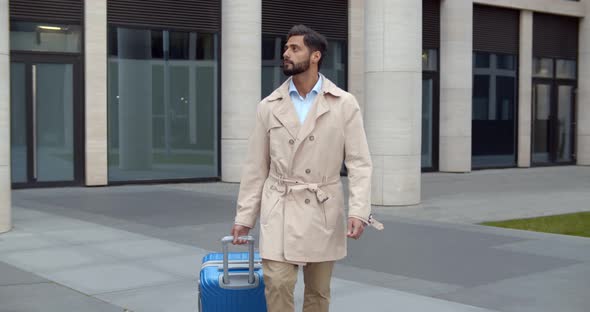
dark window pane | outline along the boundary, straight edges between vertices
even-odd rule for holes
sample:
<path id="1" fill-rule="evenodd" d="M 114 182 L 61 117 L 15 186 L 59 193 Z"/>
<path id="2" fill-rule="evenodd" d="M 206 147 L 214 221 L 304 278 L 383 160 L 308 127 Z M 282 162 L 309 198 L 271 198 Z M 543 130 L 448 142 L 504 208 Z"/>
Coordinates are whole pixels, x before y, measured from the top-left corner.
<path id="1" fill-rule="evenodd" d="M 190 37 L 188 32 L 172 32 L 172 30 L 169 34 L 169 59 L 189 59 L 189 47 Z"/>
<path id="2" fill-rule="evenodd" d="M 556 60 L 556 78 L 561 79 L 576 79 L 576 61 L 570 60 L 565 60 L 560 59 Z"/>
<path id="3" fill-rule="evenodd" d="M 262 39 L 262 60 L 273 60 L 275 57 L 275 44 L 276 40 L 274 37 L 268 38 L 268 37 Z"/>
<path id="4" fill-rule="evenodd" d="M 476 68 L 489 68 L 490 66 L 490 54 L 488 53 L 481 53 L 477 52 L 475 53 L 474 54 L 474 64 Z"/>
<path id="5" fill-rule="evenodd" d="M 475 75 L 473 81 L 473 112 L 472 112 L 474 120 L 484 120 L 488 119 L 488 115 L 489 99 L 490 96 L 489 91 L 489 76 L 483 75 Z"/>
<path id="6" fill-rule="evenodd" d="M 554 74 L 553 76 L 554 70 L 553 59 L 547 58 L 533 58 L 533 77 L 546 78 L 553 78 Z"/>
<path id="7" fill-rule="evenodd" d="M 158 30 L 159 31 L 153 30 L 155 31 L 151 31 L 151 57 L 154 58 L 159 59 L 163 59 L 164 57 L 164 49 L 163 36 L 163 32 Z"/>
<path id="8" fill-rule="evenodd" d="M 215 57 L 215 35 L 207 33 L 199 33 L 197 36 L 197 49 L 196 56 L 197 60 L 213 60 Z"/>
<path id="9" fill-rule="evenodd" d="M 496 65 L 498 69 L 511 70 L 516 70 L 516 57 L 512 55 L 502 55 L 500 54 L 496 56 L 497 61 L 497 65 Z"/>

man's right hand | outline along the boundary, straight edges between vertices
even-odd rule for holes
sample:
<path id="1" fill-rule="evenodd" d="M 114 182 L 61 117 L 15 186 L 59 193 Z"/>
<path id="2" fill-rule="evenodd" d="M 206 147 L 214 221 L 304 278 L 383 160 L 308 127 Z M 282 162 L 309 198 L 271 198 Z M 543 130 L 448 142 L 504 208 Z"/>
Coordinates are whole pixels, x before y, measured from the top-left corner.
<path id="1" fill-rule="evenodd" d="M 232 243 L 235 245 L 239 245 L 246 244 L 248 240 L 239 239 L 240 236 L 247 236 L 251 228 L 236 224 L 232 227 L 231 234 L 234 238 Z"/>

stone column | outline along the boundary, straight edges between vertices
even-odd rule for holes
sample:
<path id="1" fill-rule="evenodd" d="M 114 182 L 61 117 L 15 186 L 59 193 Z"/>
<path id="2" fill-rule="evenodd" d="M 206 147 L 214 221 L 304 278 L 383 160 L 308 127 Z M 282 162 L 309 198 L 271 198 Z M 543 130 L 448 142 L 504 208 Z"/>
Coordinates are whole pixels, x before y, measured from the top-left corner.
<path id="1" fill-rule="evenodd" d="M 472 0 L 443 0 L 441 4 L 441 34 L 440 69 L 440 121 L 439 170 L 446 172 L 471 172 L 471 138 L 472 108 L 472 61 L 473 5 Z"/>
<path id="2" fill-rule="evenodd" d="M 365 42 L 364 35 L 365 31 L 364 12 L 364 0 L 349 0 L 348 29 L 349 29 L 348 40 L 348 91 L 355 96 L 363 112 L 364 112 L 365 92 Z"/>
<path id="3" fill-rule="evenodd" d="M 577 145 L 577 165 L 590 165 L 590 76 L 590 0 L 583 0 L 586 7 L 587 16 L 581 19 L 579 31 L 578 88 L 577 105 L 577 135 L 576 139 Z"/>
<path id="4" fill-rule="evenodd" d="M 221 115 L 221 172 L 222 180 L 226 182 L 240 182 L 242 162 L 247 151 L 247 143 L 249 135 L 253 129 L 256 116 L 256 107 L 260 100 L 261 86 L 261 0 L 248 1 L 238 0 L 222 0 L 222 27 L 221 98 L 222 102 Z"/>
<path id="5" fill-rule="evenodd" d="M 531 133 L 532 95 L 532 52 L 533 30 L 533 15 L 532 11 L 526 11 L 522 10 L 520 14 L 520 35 L 519 58 L 519 84 L 518 117 L 518 147 L 517 151 L 518 155 L 518 167 L 530 167 L 531 163 Z"/>
<path id="6" fill-rule="evenodd" d="M 107 146 L 107 0 L 85 0 L 85 23 L 84 28 L 85 34 L 85 72 L 84 76 L 85 88 L 85 126 L 86 130 L 85 147 L 85 179 L 88 186 L 106 185 L 108 181 Z"/>
<path id="7" fill-rule="evenodd" d="M 10 153 L 11 149 L 10 142 L 10 64 L 9 52 L 10 50 L 9 41 L 9 5 L 8 0 L 0 0 L 0 233 L 6 232 L 10 230 L 12 225 L 11 208 L 11 182 Z"/>
<path id="8" fill-rule="evenodd" d="M 420 199 L 421 151 L 421 94 L 422 71 L 421 65 L 422 39 L 422 1 L 410 0 L 365 0 L 365 125 L 374 167 L 372 186 L 372 203 L 379 205 L 410 205 L 419 203 Z"/>

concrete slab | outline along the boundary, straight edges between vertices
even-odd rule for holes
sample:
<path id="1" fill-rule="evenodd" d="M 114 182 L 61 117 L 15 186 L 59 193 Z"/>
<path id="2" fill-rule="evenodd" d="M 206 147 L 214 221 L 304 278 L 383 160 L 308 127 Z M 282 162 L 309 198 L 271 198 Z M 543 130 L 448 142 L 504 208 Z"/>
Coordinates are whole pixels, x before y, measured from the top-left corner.
<path id="1" fill-rule="evenodd" d="M 82 246 L 65 246 L 61 247 L 54 247 L 39 249 L 6 253 L 0 254 L 0 260 L 15 266 L 35 273 L 52 272 L 70 269 L 93 264 L 98 264 L 112 262 L 117 260 L 111 257 L 97 253 L 94 249 Z"/>
<path id="2" fill-rule="evenodd" d="M 109 312 L 122 312 L 123 308 L 105 302 L 53 283 L 45 283 L 41 284 L 4 286 L 0 286 L 0 310 L 10 312 L 36 312 L 59 311 Z"/>
<path id="3" fill-rule="evenodd" d="M 27 284 L 45 283 L 49 281 L 36 275 L 26 271 L 24 271 L 13 266 L 0 261 L 0 286 Z M 0 290 L 1 293 L 1 287 Z"/>
<path id="4" fill-rule="evenodd" d="M 122 305 L 135 312 L 167 312 L 190 311 L 198 311 L 197 300 L 197 280 L 188 280 L 167 285 L 152 287 L 148 287 L 135 290 L 97 295 L 96 297 L 107 302 L 118 305 Z"/>
<path id="5" fill-rule="evenodd" d="M 56 282 L 89 295 L 93 295 L 157 285 L 166 284 L 177 282 L 180 278 L 176 276 L 145 267 L 138 266 L 137 264 L 115 264 L 111 265 L 95 265 L 69 270 L 44 274 L 42 276 Z"/>
<path id="6" fill-rule="evenodd" d="M 529 312 L 538 311 L 553 311 L 588 312 L 588 295 L 590 288 L 590 263 L 586 262 L 538 274 L 508 279 L 491 284 L 435 296 L 446 300 L 450 300 L 467 304 L 475 304 L 479 306 L 508 312 L 525 311 Z"/>

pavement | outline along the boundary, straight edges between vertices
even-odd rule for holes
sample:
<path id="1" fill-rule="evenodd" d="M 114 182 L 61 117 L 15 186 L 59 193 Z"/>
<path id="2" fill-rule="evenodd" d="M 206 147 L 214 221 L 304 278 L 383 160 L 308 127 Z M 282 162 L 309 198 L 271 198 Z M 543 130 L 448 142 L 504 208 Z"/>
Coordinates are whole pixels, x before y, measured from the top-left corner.
<path id="1" fill-rule="evenodd" d="M 374 207 L 375 216 L 386 225 L 383 232 L 367 231 L 361 240 L 349 242 L 349 256 L 337 264 L 333 278 L 331 311 L 344 312 L 368 309 L 372 311 L 485 311 L 590 312 L 590 239 L 577 237 L 496 228 L 477 225 L 483 221 L 498 220 L 590 210 L 590 167 L 558 167 L 475 171 L 467 174 L 426 173 L 422 175 L 422 203 L 416 206 L 396 207 Z M 141 185 L 13 190 L 13 231 L 0 235 L 0 312 L 71 311 L 175 311 L 196 311 L 198 274 L 201 259 L 207 252 L 220 250 L 219 238 L 227 234 L 231 225 L 239 185 L 229 183 Z M 303 285 L 299 281 L 296 292 L 297 311 L 301 311 Z"/>

